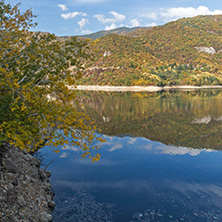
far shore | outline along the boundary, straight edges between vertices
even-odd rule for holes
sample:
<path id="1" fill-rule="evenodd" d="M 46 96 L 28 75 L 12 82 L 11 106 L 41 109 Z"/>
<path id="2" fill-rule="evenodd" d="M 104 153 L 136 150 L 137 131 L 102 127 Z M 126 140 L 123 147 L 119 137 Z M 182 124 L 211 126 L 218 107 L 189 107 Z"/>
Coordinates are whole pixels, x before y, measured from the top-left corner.
<path id="1" fill-rule="evenodd" d="M 91 85 L 78 85 L 77 87 L 73 86 L 69 86 L 70 89 L 84 90 L 93 91 L 115 91 L 113 92 L 121 91 L 144 92 L 142 91 L 151 92 L 156 92 L 164 90 L 168 91 L 169 90 L 183 90 L 185 91 L 203 89 L 222 89 L 222 85 L 210 86 L 212 85 L 196 86 L 183 85 L 177 86 L 165 86 L 161 87 L 157 86 L 109 86 Z"/>

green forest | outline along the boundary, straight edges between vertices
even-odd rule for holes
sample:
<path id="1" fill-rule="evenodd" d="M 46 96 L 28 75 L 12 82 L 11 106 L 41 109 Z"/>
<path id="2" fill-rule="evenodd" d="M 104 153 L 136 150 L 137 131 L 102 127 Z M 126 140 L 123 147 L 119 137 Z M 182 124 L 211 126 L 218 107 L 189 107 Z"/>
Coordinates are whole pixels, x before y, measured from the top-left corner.
<path id="1" fill-rule="evenodd" d="M 85 67 L 86 69 L 82 79 L 78 81 L 78 85 L 99 85 L 122 86 L 145 86 L 154 85 L 158 86 L 185 85 L 193 85 L 197 86 L 206 85 L 222 85 L 222 66 L 221 62 L 222 58 L 222 15 L 199 16 L 192 18 L 186 18 L 171 22 L 164 25 L 145 29 L 144 28 L 123 32 L 108 33 L 99 38 L 95 39 L 95 35 L 91 35 L 93 39 L 90 48 L 90 52 L 94 52 L 94 61 L 86 62 Z"/>
<path id="2" fill-rule="evenodd" d="M 81 106 L 81 110 L 88 114 L 91 118 L 95 120 L 100 129 L 103 134 L 111 136 L 117 136 L 126 135 L 134 137 L 144 137 L 154 141 L 159 141 L 167 145 L 190 147 L 194 148 L 221 149 L 222 114 L 221 105 L 222 107 L 222 95 L 221 90 L 203 90 L 199 91 L 182 91 L 154 92 L 95 92 L 79 91 L 78 95 Z"/>

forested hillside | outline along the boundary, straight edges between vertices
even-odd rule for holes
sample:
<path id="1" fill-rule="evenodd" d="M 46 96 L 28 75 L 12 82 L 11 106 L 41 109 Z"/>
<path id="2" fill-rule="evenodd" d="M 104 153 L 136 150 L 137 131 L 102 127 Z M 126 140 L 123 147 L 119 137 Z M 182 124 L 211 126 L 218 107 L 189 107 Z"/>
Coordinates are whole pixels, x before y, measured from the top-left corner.
<path id="1" fill-rule="evenodd" d="M 146 29 L 138 29 L 132 32 L 129 32 L 124 36 L 116 34 L 110 34 L 96 39 L 91 49 L 95 50 L 95 61 L 86 64 L 86 72 L 81 80 L 77 84 L 96 85 L 156 85 L 160 86 L 167 85 L 218 85 L 222 84 L 222 41 L 221 37 L 222 33 L 222 15 L 214 16 L 199 16 L 192 18 L 181 19 L 164 25 Z"/>
<path id="2" fill-rule="evenodd" d="M 136 30 L 141 29 L 139 30 L 143 29 L 147 29 L 146 30 L 150 28 L 151 27 L 135 27 L 131 28 L 125 27 L 119 27 L 121 28 L 117 28 L 112 30 L 99 31 L 95 33 L 90 34 L 81 36 L 81 37 L 93 39 L 94 40 L 101 37 L 105 36 L 109 34 L 116 34 L 125 36 L 126 35 L 131 35 L 131 33 L 132 33 Z"/>

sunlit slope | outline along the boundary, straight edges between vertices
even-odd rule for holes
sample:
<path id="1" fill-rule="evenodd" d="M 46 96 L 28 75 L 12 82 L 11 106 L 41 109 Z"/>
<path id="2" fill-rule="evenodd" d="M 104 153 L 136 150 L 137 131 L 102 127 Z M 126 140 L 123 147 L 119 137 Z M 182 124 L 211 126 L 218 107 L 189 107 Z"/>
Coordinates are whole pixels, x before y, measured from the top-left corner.
<path id="1" fill-rule="evenodd" d="M 96 40 L 91 49 L 96 50 L 94 61 L 88 64 L 84 77 L 78 84 L 97 85 L 156 85 L 160 86 L 165 85 L 222 85 L 222 15 L 216 16 L 199 16 L 192 18 L 182 19 L 159 26 L 148 29 L 139 29 L 133 32 L 130 32 L 130 36 L 122 36 L 115 34 L 110 34 Z"/>
<path id="2" fill-rule="evenodd" d="M 171 22 L 163 26 L 154 27 L 149 31 L 145 32 L 141 35 L 141 39 L 146 46 L 152 50 L 152 54 L 162 61 L 181 63 L 185 64 L 190 63 L 194 65 L 211 66 L 217 66 L 217 68 L 221 68 L 221 64 L 222 54 L 220 50 L 222 49 L 222 41 L 221 37 L 219 33 L 222 33 L 222 24 L 221 22 L 222 16 L 199 16 L 194 18 L 182 19 L 175 22 Z M 215 51 L 214 53 L 201 52 L 197 49 L 201 47 L 213 47 Z"/>
<path id="3" fill-rule="evenodd" d="M 141 70 L 152 66 L 156 66 L 161 63 L 156 57 L 150 54 L 148 47 L 144 47 L 141 41 L 134 37 L 122 36 L 115 34 L 111 34 L 97 40 L 97 41 L 93 47 L 95 57 L 94 61 L 87 65 L 87 70 L 83 80 L 82 81 L 83 84 L 89 84 L 89 83 L 105 85 L 131 85 L 135 81 L 139 80 L 141 75 Z"/>

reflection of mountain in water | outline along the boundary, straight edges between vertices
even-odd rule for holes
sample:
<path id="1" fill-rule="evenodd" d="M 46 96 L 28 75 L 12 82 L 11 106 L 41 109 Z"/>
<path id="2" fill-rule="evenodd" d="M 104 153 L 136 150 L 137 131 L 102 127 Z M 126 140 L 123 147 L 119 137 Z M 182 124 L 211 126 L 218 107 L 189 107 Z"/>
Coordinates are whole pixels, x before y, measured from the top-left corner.
<path id="1" fill-rule="evenodd" d="M 216 90 L 204 90 L 200 91 L 183 92 L 179 91 L 169 92 L 147 93 L 132 93 L 126 92 L 122 93 L 110 92 L 79 92 L 79 97 L 82 107 L 87 114 L 97 122 L 97 124 L 101 129 L 103 134 L 112 135 L 123 135 L 125 134 L 134 136 L 145 137 L 155 141 L 159 141 L 168 145 L 172 145 L 199 148 L 205 148 L 220 149 L 222 146 L 222 141 L 221 137 L 222 133 L 222 91 Z"/>

